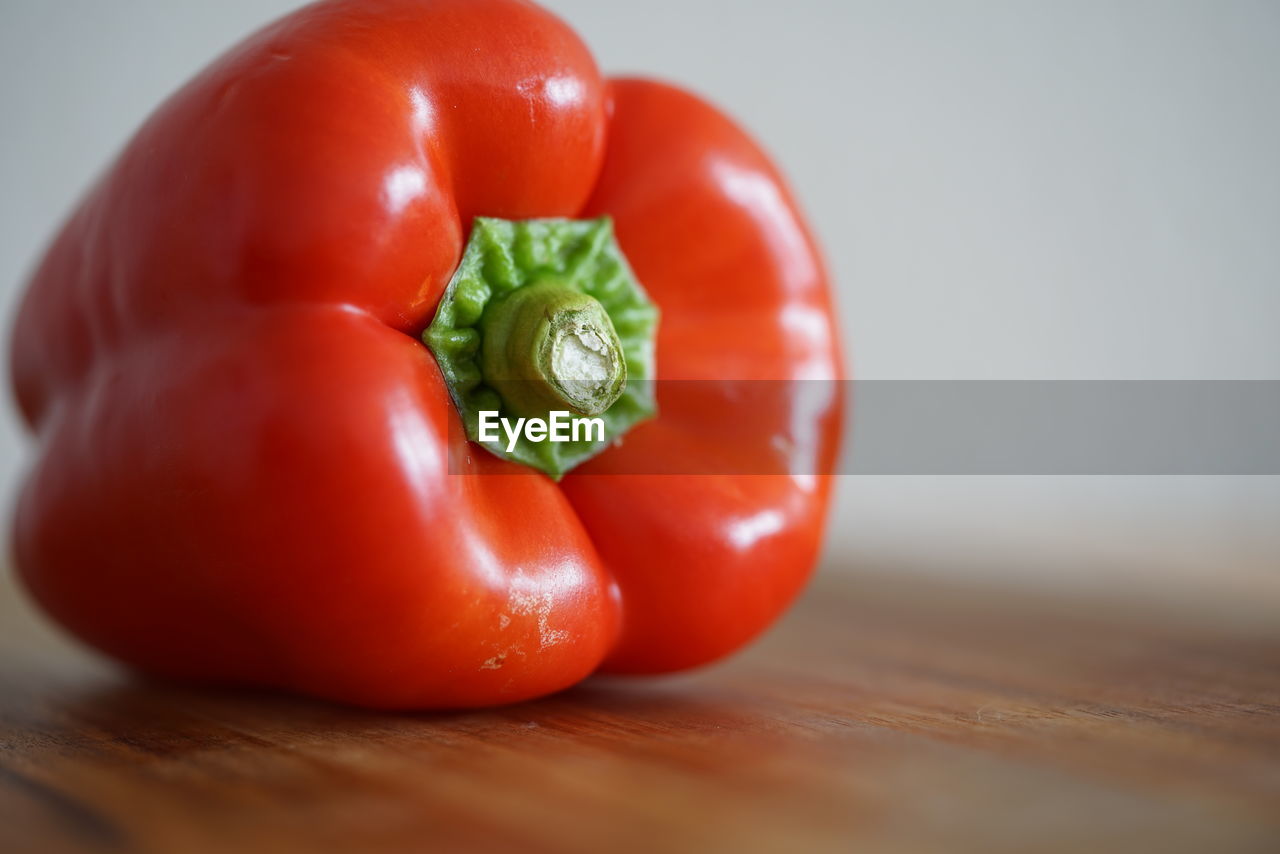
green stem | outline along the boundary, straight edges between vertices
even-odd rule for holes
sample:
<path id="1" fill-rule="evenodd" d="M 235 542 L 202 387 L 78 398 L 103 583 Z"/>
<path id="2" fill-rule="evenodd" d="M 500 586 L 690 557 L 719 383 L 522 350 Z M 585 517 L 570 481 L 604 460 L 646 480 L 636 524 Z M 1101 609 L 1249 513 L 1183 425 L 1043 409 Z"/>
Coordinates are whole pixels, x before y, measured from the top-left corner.
<path id="1" fill-rule="evenodd" d="M 656 413 L 653 385 L 657 309 L 636 280 L 613 236 L 611 220 L 506 220 L 477 218 L 461 262 L 422 338 L 435 356 L 471 440 L 500 456 L 540 470 L 556 478 L 615 443 L 627 430 Z M 485 439 L 479 428 L 480 412 L 496 412 L 503 418 L 544 418 L 557 411 L 601 419 L 605 434 L 583 432 L 584 438 L 564 442 Z"/>
<path id="2" fill-rule="evenodd" d="M 609 316 L 595 298 L 551 279 L 520 288 L 489 304 L 478 326 L 482 337 L 480 365 L 487 384 L 496 390 L 513 412 L 533 417 L 555 409 L 567 409 L 580 415 L 595 416 L 605 412 L 623 392 L 627 375 L 621 344 Z"/>

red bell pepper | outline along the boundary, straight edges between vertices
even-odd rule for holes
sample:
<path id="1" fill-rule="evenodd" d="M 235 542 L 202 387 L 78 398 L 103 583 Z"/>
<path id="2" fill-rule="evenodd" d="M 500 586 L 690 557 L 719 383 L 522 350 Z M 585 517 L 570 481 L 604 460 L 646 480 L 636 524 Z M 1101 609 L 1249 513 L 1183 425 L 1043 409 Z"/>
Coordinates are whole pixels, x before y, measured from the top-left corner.
<path id="1" fill-rule="evenodd" d="M 602 78 L 584 44 L 554 16 L 518 0 L 336 0 L 304 8 L 251 37 L 205 70 L 156 111 L 68 221 L 32 278 L 11 347 L 14 389 L 40 450 L 18 502 L 13 545 L 21 578 L 46 611 L 90 645 L 142 671 L 194 682 L 262 685 L 381 708 L 465 707 L 516 701 L 564 688 L 595 672 L 658 673 L 699 665 L 736 650 L 778 616 L 806 580 L 819 547 L 840 423 L 840 358 L 825 273 L 811 237 L 777 171 L 744 132 L 698 97 L 652 81 Z M 610 437 L 562 460 L 487 448 L 466 439 L 478 401 L 527 414 L 543 404 L 518 401 L 522 381 L 582 412 L 607 412 Z M 828 395 L 774 394 L 765 410 L 749 411 L 728 381 L 815 381 Z M 794 474 L 764 473 L 779 455 L 809 463 Z M 707 460 L 724 452 L 746 467 L 707 472 Z"/>

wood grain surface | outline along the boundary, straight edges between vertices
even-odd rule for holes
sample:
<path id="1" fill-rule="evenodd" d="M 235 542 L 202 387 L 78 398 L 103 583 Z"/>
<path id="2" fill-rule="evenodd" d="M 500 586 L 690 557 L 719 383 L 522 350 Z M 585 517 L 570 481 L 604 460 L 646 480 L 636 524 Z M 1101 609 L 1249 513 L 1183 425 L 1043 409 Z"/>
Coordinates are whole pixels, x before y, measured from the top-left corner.
<path id="1" fill-rule="evenodd" d="M 1198 619 L 1194 610 L 1160 612 L 1118 600 L 987 590 L 865 572 L 821 579 L 779 628 L 736 660 L 695 674 L 644 682 L 597 680 L 559 696 L 506 709 L 460 714 L 378 715 L 271 695 L 204 692 L 137 681 L 49 636 L 18 603 L 0 612 L 0 850 L 11 852 L 612 851 L 872 851 L 905 852 L 1150 851 L 1171 852 L 1280 851 L 1280 624 Z"/>

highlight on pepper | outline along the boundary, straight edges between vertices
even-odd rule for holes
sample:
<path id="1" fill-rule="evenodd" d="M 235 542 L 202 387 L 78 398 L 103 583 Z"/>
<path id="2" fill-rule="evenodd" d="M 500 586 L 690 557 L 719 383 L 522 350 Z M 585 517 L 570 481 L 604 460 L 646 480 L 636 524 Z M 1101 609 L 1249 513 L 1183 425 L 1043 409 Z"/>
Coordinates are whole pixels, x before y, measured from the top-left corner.
<path id="1" fill-rule="evenodd" d="M 586 45 L 558 18 L 524 0 L 324 0 L 287 16 L 236 45 L 158 107 L 66 221 L 28 283 L 11 348 L 11 386 L 38 450 L 12 518 L 13 555 L 24 586 L 47 613 L 86 643 L 142 673 L 193 683 L 265 687 L 383 710 L 461 708 L 517 702 L 564 689 L 597 673 L 658 674 L 698 667 L 734 653 L 770 626 L 805 585 L 821 548 L 841 424 L 843 372 L 826 271 L 804 218 L 777 168 L 744 130 L 702 97 L 650 79 L 603 76 Z M 826 384 L 818 396 L 787 391 L 798 381 Z"/>

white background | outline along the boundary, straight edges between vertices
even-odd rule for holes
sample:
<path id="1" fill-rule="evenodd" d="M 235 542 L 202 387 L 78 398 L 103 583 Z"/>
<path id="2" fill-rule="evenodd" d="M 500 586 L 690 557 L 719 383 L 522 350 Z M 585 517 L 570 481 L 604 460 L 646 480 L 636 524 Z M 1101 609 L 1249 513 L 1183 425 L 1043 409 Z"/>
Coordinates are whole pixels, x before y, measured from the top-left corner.
<path id="1" fill-rule="evenodd" d="M 1272 2 L 1123 2 L 760 0 L 553 0 L 547 3 L 580 32 L 607 72 L 644 73 L 679 82 L 719 102 L 760 137 L 788 172 L 829 254 L 854 371 L 863 378 L 1278 379 L 1280 369 L 1280 4 Z M 1005 571 L 1041 576 L 1165 578 L 1203 584 L 1273 582 L 1280 576 L 1280 478 L 868 478 L 843 478 L 832 549 L 864 562 L 897 561 L 935 571 Z M 296 3 L 276 0 L 0 0 L 0 300 L 10 324 L 23 279 L 75 198 L 158 102 L 224 48 Z M 9 502 L 23 464 L 21 431 L 10 407 L 0 414 L 0 486 Z"/>

